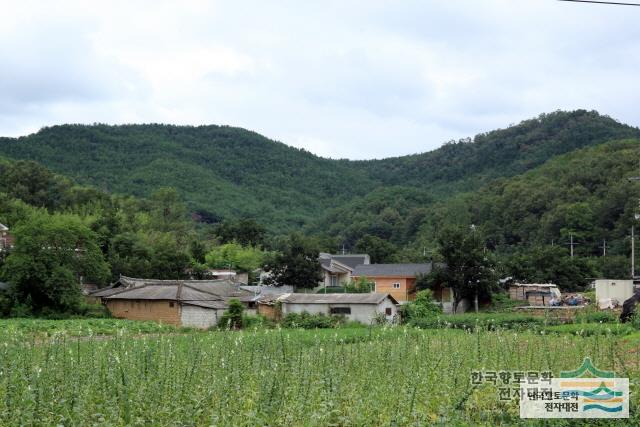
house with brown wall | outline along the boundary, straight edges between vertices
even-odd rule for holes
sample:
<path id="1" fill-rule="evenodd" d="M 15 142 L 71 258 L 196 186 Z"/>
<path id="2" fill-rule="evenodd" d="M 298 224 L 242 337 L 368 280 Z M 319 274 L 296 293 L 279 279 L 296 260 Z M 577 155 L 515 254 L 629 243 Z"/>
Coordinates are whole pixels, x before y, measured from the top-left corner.
<path id="1" fill-rule="evenodd" d="M 114 317 L 132 320 L 155 321 L 183 327 L 192 327 L 205 329 L 217 325 L 219 319 L 228 307 L 228 303 L 223 297 L 195 288 L 183 283 L 174 283 L 170 284 L 146 284 L 121 290 L 103 299 L 107 308 Z"/>
<path id="2" fill-rule="evenodd" d="M 122 277 L 110 287 L 101 289 L 88 295 L 92 297 L 99 298 L 114 317 L 132 320 L 146 320 L 162 322 L 180 326 L 201 328 L 205 329 L 216 325 L 219 319 L 228 307 L 228 302 L 232 299 L 236 299 L 243 303 L 248 312 L 255 311 L 255 293 L 244 289 L 238 284 L 227 280 L 163 280 Z"/>
<path id="3" fill-rule="evenodd" d="M 432 263 L 425 263 L 423 264 L 364 264 L 356 266 L 352 273 L 352 277 L 356 280 L 360 278 L 364 278 L 374 283 L 376 293 L 389 294 L 396 300 L 402 303 L 415 299 L 416 289 L 416 276 L 430 273 L 432 269 Z"/>

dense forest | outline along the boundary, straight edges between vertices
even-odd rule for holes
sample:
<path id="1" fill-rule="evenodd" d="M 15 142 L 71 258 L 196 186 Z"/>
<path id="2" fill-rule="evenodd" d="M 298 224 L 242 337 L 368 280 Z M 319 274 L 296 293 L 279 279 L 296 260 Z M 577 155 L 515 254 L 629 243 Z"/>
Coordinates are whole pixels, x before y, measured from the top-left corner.
<path id="1" fill-rule="evenodd" d="M 175 187 L 197 219 L 212 223 L 253 217 L 274 235 L 305 229 L 315 234 L 332 229 L 328 234 L 343 240 L 340 245 L 353 246 L 359 237 L 375 228 L 397 209 L 403 222 L 410 217 L 405 232 L 391 236 L 382 229 L 377 233 L 383 238 L 391 238 L 397 243 L 405 243 L 412 234 L 412 225 L 431 201 L 446 199 L 455 193 L 476 189 L 496 178 L 514 176 L 537 166 L 555 156 L 581 148 L 623 138 L 640 137 L 639 131 L 598 113 L 580 110 L 547 114 L 507 128 L 479 135 L 472 139 L 449 143 L 431 152 L 382 160 L 358 161 L 324 159 L 242 129 L 222 126 L 123 125 L 67 125 L 45 128 L 35 134 L 19 138 L 0 138 L 0 154 L 17 159 L 32 160 L 81 184 L 88 184 L 112 193 L 147 197 L 158 188 L 168 186 Z M 357 224 L 353 230 L 336 229 L 335 218 L 361 206 L 377 205 L 388 202 L 391 210 L 364 227 Z"/>
<path id="2" fill-rule="evenodd" d="M 415 262 L 440 259 L 443 232 L 453 227 L 481 237 L 487 256 L 495 257 L 496 277 L 555 282 L 565 289 L 576 288 L 596 276 L 627 277 L 629 273 L 629 232 L 639 208 L 640 184 L 628 178 L 640 174 L 640 131 L 592 111 L 556 112 L 466 140 L 448 144 L 432 152 L 383 160 L 357 161 L 323 159 L 241 129 L 214 126 L 184 127 L 163 125 L 95 126 L 67 125 L 48 128 L 28 137 L 0 139 L 0 150 L 7 158 L 0 160 L 0 222 L 9 225 L 17 238 L 16 249 L 5 259 L 0 259 L 2 279 L 13 284 L 13 303 L 0 294 L 0 313 L 40 312 L 44 307 L 58 311 L 77 311 L 77 299 L 66 291 L 76 288 L 78 279 L 105 285 L 122 274 L 157 278 L 198 277 L 208 268 L 232 267 L 249 272 L 285 257 L 294 243 L 310 252 L 345 250 L 369 253 L 373 262 Z M 52 300 L 28 298 L 36 286 Z M 72 246 L 84 256 L 68 256 Z M 571 258 L 568 242 L 576 243 Z M 59 248 L 55 258 L 50 248 Z"/>

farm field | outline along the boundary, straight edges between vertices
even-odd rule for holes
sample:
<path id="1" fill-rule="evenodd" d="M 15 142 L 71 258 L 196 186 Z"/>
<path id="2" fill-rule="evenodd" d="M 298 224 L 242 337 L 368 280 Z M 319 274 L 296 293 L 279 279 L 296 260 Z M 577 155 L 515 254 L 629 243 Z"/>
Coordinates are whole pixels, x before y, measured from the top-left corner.
<path id="1" fill-rule="evenodd" d="M 599 368 L 616 371 L 620 376 L 629 376 L 632 384 L 631 420 L 620 421 L 618 425 L 638 425 L 636 383 L 640 378 L 640 341 L 636 335 L 595 334 L 587 336 L 495 330 L 474 332 L 454 329 L 354 328 L 315 330 L 273 329 L 235 332 L 191 332 L 145 335 L 118 332 L 105 339 L 59 332 L 42 341 L 36 322 L 29 328 L 6 327 L 17 322 L 7 320 L 0 331 L 0 426 L 29 425 L 255 425 L 549 425 L 519 420 L 517 401 L 500 402 L 495 385 L 470 386 L 471 371 L 558 371 L 576 369 L 588 355 Z M 617 425 L 608 420 L 599 424 L 592 420 L 589 425 Z M 575 425 L 558 420 L 554 425 Z"/>

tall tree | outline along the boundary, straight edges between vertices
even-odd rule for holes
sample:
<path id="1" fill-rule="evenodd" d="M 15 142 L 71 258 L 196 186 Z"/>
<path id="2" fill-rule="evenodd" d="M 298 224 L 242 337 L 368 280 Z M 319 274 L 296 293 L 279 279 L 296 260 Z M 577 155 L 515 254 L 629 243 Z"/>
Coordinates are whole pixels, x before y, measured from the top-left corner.
<path id="1" fill-rule="evenodd" d="M 276 286 L 289 285 L 293 286 L 297 288 L 307 289 L 316 287 L 322 278 L 319 261 L 319 251 L 314 242 L 306 240 L 300 235 L 294 234 L 289 237 L 281 250 L 265 268 L 270 271 L 270 275 L 266 280 L 267 284 Z"/>
<path id="2" fill-rule="evenodd" d="M 29 301 L 35 313 L 46 309 L 57 311 L 75 311 L 81 302 L 80 278 L 89 283 L 102 283 L 109 277 L 109 270 L 97 242 L 97 237 L 78 217 L 70 215 L 51 215 L 39 212 L 14 229 L 15 246 L 6 260 L 3 270 L 3 275 L 10 282 L 13 295 L 21 304 Z"/>
<path id="3" fill-rule="evenodd" d="M 229 243 L 235 241 L 244 246 L 256 246 L 264 244 L 265 236 L 266 231 L 264 227 L 252 219 L 242 219 L 237 221 L 226 221 L 220 224 L 216 229 L 216 233 L 222 243 Z"/>
<path id="4" fill-rule="evenodd" d="M 437 264 L 432 274 L 432 281 L 448 287 L 452 290 L 454 299 L 453 308 L 455 312 L 460 301 L 465 298 L 477 299 L 479 294 L 487 292 L 494 285 L 494 264 L 489 253 L 486 249 L 484 240 L 480 232 L 474 229 L 466 228 L 446 228 L 438 235 L 439 252 L 444 264 Z"/>
<path id="5" fill-rule="evenodd" d="M 365 235 L 357 241 L 355 246 L 357 251 L 360 253 L 365 253 L 369 255 L 371 263 L 387 263 L 393 261 L 393 257 L 397 251 L 397 248 L 391 243 L 376 236 L 369 235 Z"/>
<path id="6" fill-rule="evenodd" d="M 185 204 L 182 202 L 177 192 L 174 188 L 165 187 L 159 189 L 153 193 L 151 197 L 152 207 L 152 224 L 154 228 L 160 231 L 174 233 L 179 240 L 183 239 L 188 227 L 186 212 L 187 212 Z"/>

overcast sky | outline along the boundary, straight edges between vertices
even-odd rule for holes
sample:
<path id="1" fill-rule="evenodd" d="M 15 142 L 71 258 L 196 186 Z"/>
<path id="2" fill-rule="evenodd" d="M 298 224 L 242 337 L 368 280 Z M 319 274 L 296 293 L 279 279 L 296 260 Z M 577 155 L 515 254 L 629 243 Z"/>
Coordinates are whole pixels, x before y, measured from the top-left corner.
<path id="1" fill-rule="evenodd" d="M 269 137 L 326 157 L 359 159 L 387 157 L 432 150 L 448 140 L 470 136 L 557 109 L 593 108 L 629 124 L 640 125 L 640 8 L 559 2 L 554 0 L 441 0 L 241 1 L 22 1 L 0 1 L 0 136 L 25 135 L 47 125 L 66 123 L 126 123 L 225 124 L 254 130 Z"/>

